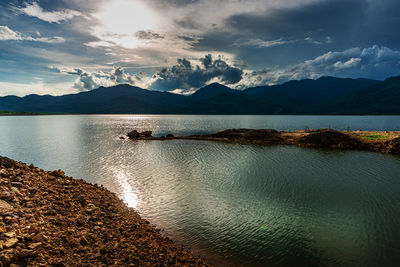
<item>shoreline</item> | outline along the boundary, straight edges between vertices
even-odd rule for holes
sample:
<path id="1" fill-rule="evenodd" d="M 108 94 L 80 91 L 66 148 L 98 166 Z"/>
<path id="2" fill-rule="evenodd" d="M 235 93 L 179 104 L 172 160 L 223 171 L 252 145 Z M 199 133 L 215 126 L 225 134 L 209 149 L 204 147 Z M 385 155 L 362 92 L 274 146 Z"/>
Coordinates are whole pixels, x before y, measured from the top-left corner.
<path id="1" fill-rule="evenodd" d="M 147 131 L 140 133 L 134 129 L 126 135 L 131 140 L 157 140 L 161 141 L 168 140 L 194 140 L 211 141 L 228 143 L 245 144 L 266 145 L 270 146 L 275 145 L 288 145 L 302 147 L 310 147 L 349 150 L 369 151 L 390 154 L 400 154 L 400 131 L 339 131 L 328 128 L 320 129 L 300 130 L 284 132 L 271 129 L 248 129 L 243 128 L 239 129 L 229 129 L 212 134 L 181 136 L 175 136 L 172 134 L 160 137 L 153 137 L 151 131 Z M 126 137 L 120 137 L 122 140 Z"/>
<path id="2" fill-rule="evenodd" d="M 113 193 L 101 186 L 66 176 L 62 170 L 50 171 L 44 171 L 32 165 L 28 165 L 0 156 L 0 265 L 5 266 L 12 264 L 23 265 L 55 265 L 60 266 L 81 265 L 134 265 L 147 266 L 158 265 L 187 266 L 210 266 L 212 265 L 194 254 L 189 250 L 161 234 L 159 229 L 153 226 L 133 209 L 129 207 Z"/>

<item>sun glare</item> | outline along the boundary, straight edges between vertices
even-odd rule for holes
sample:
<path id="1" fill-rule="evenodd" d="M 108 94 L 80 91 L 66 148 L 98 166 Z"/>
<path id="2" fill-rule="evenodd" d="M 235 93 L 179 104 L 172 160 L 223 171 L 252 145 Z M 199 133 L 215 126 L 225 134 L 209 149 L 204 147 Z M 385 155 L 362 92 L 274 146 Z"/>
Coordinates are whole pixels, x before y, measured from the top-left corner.
<path id="1" fill-rule="evenodd" d="M 94 28 L 94 34 L 102 40 L 111 41 L 126 47 L 137 47 L 141 42 L 135 37 L 135 33 L 142 30 L 158 30 L 161 24 L 160 21 L 160 17 L 151 8 L 141 1 L 129 0 L 119 0 L 115 1 L 109 2 L 103 6 L 99 12 L 92 15 L 99 20 L 100 24 Z"/>

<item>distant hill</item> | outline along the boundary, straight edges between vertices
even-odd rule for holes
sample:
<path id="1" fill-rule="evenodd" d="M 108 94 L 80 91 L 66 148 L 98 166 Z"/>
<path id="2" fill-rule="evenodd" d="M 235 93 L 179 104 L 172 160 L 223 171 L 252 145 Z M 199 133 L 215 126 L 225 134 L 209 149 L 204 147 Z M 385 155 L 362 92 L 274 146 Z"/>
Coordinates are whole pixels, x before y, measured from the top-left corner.
<path id="1" fill-rule="evenodd" d="M 323 77 L 316 80 L 308 79 L 288 82 L 280 85 L 255 87 L 244 90 L 234 90 L 226 86 L 216 83 L 201 88 L 191 95 L 185 96 L 166 92 L 152 91 L 128 85 L 119 85 L 111 87 L 100 87 L 91 91 L 59 96 L 44 95 L 46 96 L 30 95 L 24 97 L 10 96 L 0 97 L 0 110 L 4 110 L 16 112 L 35 112 L 101 114 L 120 114 L 124 113 L 137 114 L 400 114 L 400 76 L 380 81 L 365 79 L 344 79 L 332 77 Z"/>

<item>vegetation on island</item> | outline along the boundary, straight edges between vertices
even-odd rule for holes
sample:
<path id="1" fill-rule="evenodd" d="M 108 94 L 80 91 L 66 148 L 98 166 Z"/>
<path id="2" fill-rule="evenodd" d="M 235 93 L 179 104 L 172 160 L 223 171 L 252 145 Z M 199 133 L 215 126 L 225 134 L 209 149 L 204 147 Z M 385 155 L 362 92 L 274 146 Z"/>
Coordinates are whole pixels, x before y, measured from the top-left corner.
<path id="1" fill-rule="evenodd" d="M 367 135 L 361 136 L 359 137 L 364 138 L 370 140 L 381 139 L 385 139 L 389 137 L 385 135 L 376 134 L 372 134 L 374 135 Z"/>

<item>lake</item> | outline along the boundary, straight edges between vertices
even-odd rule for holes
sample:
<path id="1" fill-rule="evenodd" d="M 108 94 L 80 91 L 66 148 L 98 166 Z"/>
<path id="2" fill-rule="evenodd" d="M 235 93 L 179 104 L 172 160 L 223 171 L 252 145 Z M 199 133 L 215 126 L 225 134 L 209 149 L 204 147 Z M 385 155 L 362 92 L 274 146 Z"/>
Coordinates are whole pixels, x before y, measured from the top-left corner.
<path id="1" fill-rule="evenodd" d="M 378 266 L 397 265 L 400 259 L 400 157 L 360 151 L 341 151 L 283 146 L 264 146 L 229 144 L 186 140 L 156 141 L 131 141 L 118 138 L 131 130 L 152 130 L 155 136 L 167 134 L 182 135 L 210 133 L 229 128 L 273 128 L 279 130 L 322 128 L 328 127 L 343 130 L 400 130 L 400 116 L 205 116 L 161 115 L 73 115 L 69 116 L 0 116 L 0 154 L 47 170 L 62 169 L 68 175 L 106 186 L 153 224 L 162 229 L 175 240 L 190 247 L 197 253 L 217 263 L 241 266 L 280 266 L 284 265 L 309 266 L 317 265 Z"/>

